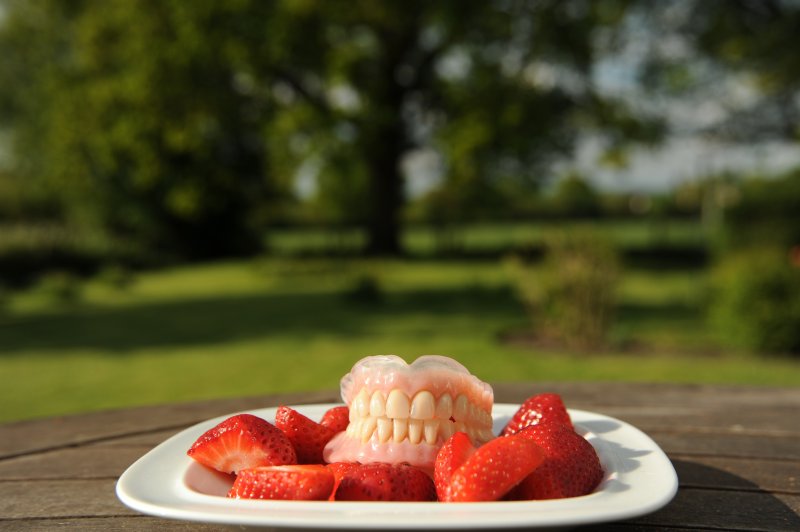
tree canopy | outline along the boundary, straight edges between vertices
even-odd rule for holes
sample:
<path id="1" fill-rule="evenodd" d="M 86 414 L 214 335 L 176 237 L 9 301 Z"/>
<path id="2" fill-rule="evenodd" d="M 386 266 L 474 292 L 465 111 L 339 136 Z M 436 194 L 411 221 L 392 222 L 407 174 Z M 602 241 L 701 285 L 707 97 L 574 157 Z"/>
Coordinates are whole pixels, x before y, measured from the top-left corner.
<path id="1" fill-rule="evenodd" d="M 440 171 L 429 203 L 439 221 L 459 221 L 484 209 L 502 209 L 509 199 L 532 191 L 549 176 L 554 159 L 568 156 L 582 134 L 602 137 L 607 153 L 618 156 L 630 141 L 656 142 L 665 134 L 661 117 L 635 110 L 626 99 L 597 87 L 598 66 L 617 49 L 636 12 L 659 17 L 670 15 L 655 2 L 609 1 L 420 0 L 374 2 L 370 0 L 193 1 L 167 0 L 2 0 L 0 22 L 0 123 L 13 132 L 14 146 L 11 170 L 17 184 L 49 191 L 50 215 L 139 243 L 145 248 L 187 259 L 255 252 L 260 248 L 263 228 L 295 204 L 299 179 L 308 182 L 304 193 L 326 218 L 366 227 L 370 253 L 388 254 L 401 252 L 400 230 L 409 155 L 433 153 Z M 687 35 L 695 53 L 714 58 L 720 67 L 762 72 L 784 96 L 797 79 L 796 56 L 764 57 L 776 44 L 761 32 L 772 29 L 784 36 L 797 26 L 797 9 L 788 22 L 745 1 L 715 3 L 706 14 L 691 16 L 674 29 Z M 653 60 L 650 79 L 675 79 L 675 62 Z M 765 13 L 755 23 L 739 16 L 750 8 Z M 688 2 L 689 11 L 701 13 L 701 2 Z"/>

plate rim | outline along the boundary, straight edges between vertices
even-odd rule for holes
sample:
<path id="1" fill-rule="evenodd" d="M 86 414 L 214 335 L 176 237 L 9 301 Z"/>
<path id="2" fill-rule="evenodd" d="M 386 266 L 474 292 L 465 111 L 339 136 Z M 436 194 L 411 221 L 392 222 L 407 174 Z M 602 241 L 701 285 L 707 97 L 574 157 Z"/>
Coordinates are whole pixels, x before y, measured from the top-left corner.
<path id="1" fill-rule="evenodd" d="M 595 493 L 581 497 L 542 501 L 513 501 L 447 504 L 426 502 L 410 503 L 386 502 L 272 501 L 227 499 L 194 491 L 185 484 L 184 477 L 194 462 L 186 454 L 186 450 L 203 432 L 236 413 L 248 413 L 272 420 L 278 407 L 265 407 L 226 414 L 193 424 L 168 438 L 143 455 L 127 468 L 116 482 L 115 491 L 120 501 L 131 509 L 148 515 L 189 521 L 234 525 L 339 529 L 455 529 L 573 526 L 623 520 L 648 514 L 668 504 L 677 493 L 678 479 L 672 463 L 660 447 L 646 434 L 631 424 L 603 414 L 579 409 L 568 409 L 578 429 L 596 449 L 606 470 L 603 482 Z M 645 463 L 628 470 L 630 463 L 618 453 L 616 447 L 623 449 L 626 441 L 636 441 Z M 493 414 L 495 428 L 509 418 L 520 405 L 515 403 L 494 403 Z M 625 496 L 615 491 L 648 479 L 647 490 L 634 494 L 635 505 L 619 504 Z M 315 403 L 291 406 L 312 418 L 317 418 L 327 409 L 343 403 Z M 604 434 L 586 428 L 598 423 L 608 429 Z M 385 519 L 403 514 L 401 520 Z M 153 475 L 152 469 L 163 473 Z"/>

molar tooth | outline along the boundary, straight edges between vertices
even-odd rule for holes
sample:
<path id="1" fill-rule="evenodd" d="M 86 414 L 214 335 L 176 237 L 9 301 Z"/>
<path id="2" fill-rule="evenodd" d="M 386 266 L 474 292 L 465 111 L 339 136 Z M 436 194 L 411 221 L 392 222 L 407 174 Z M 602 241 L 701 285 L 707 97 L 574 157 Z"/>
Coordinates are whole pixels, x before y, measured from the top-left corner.
<path id="1" fill-rule="evenodd" d="M 393 424 L 391 420 L 385 417 L 378 417 L 377 420 L 377 428 L 378 438 L 381 443 L 385 443 L 391 438 L 392 434 L 392 428 Z"/>
<path id="2" fill-rule="evenodd" d="M 356 438 L 360 437 L 361 424 L 361 420 L 358 419 L 348 424 L 346 431 L 350 437 Z"/>
<path id="3" fill-rule="evenodd" d="M 408 419 L 393 419 L 393 441 L 398 443 L 402 441 L 406 438 L 408 431 Z"/>
<path id="4" fill-rule="evenodd" d="M 453 432 L 467 432 L 466 429 L 465 423 L 462 421 L 455 421 L 453 424 Z"/>
<path id="5" fill-rule="evenodd" d="M 385 398 L 381 391 L 376 390 L 372 395 L 369 405 L 369 415 L 376 418 L 384 415 L 385 411 Z"/>
<path id="6" fill-rule="evenodd" d="M 494 435 L 492 431 L 489 429 L 484 429 L 479 432 L 479 436 L 482 442 L 487 442 L 493 439 L 494 439 Z"/>
<path id="7" fill-rule="evenodd" d="M 468 408 L 469 404 L 466 396 L 462 394 L 459 394 L 454 402 L 453 411 L 452 417 L 457 421 L 466 421 L 466 417 L 468 413 Z"/>
<path id="8" fill-rule="evenodd" d="M 423 420 L 417 419 L 408 419 L 408 435 L 409 441 L 413 444 L 419 444 L 422 438 L 423 424 Z"/>
<path id="9" fill-rule="evenodd" d="M 369 414 L 369 401 L 370 399 L 366 389 L 362 388 L 356 397 L 354 403 L 353 407 L 357 410 L 358 416 L 363 417 L 367 417 Z"/>
<path id="10" fill-rule="evenodd" d="M 377 422 L 376 418 L 369 417 L 364 420 L 361 426 L 361 430 L 360 435 L 362 442 L 368 441 L 374 432 L 377 426 Z"/>
<path id="11" fill-rule="evenodd" d="M 438 436 L 440 421 L 439 419 L 431 419 L 425 421 L 423 430 L 426 443 L 431 444 L 431 445 L 435 444 Z"/>
<path id="12" fill-rule="evenodd" d="M 358 414 L 356 406 L 355 408 L 355 403 L 353 403 L 348 409 L 349 422 L 353 422 L 359 417 Z"/>
<path id="13" fill-rule="evenodd" d="M 410 408 L 409 399 L 404 393 L 397 389 L 393 389 L 389 394 L 386 404 L 385 412 L 388 417 L 398 419 L 404 419 L 409 417 L 409 412 Z"/>
<path id="14" fill-rule="evenodd" d="M 436 406 L 435 417 L 439 418 L 443 420 L 448 420 L 452 415 L 453 405 L 453 401 L 451 395 L 445 392 L 439 399 Z"/>
<path id="15" fill-rule="evenodd" d="M 435 407 L 435 400 L 433 395 L 430 391 L 424 390 L 419 392 L 414 397 L 410 409 L 410 417 L 413 418 L 426 420 L 434 417 Z"/>

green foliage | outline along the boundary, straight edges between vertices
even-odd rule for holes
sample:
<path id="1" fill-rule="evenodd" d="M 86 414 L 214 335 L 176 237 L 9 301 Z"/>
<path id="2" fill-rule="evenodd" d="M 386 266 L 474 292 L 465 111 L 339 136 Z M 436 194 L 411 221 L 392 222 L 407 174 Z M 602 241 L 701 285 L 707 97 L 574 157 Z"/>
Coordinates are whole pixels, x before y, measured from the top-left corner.
<path id="1" fill-rule="evenodd" d="M 38 289 L 44 296 L 54 303 L 59 304 L 71 304 L 76 302 L 80 299 L 81 293 L 81 288 L 80 281 L 73 275 L 68 272 L 59 271 L 55 271 L 45 275 L 41 280 L 39 284 Z"/>
<path id="2" fill-rule="evenodd" d="M 738 191 L 738 200 L 725 213 L 725 246 L 733 250 L 755 245 L 773 245 L 785 248 L 800 244 L 800 168 L 781 176 L 773 178 L 749 179 L 742 183 Z"/>
<path id="3" fill-rule="evenodd" d="M 796 250 L 793 257 L 783 248 L 752 248 L 746 251 L 725 257 L 715 269 L 712 276 L 713 293 L 710 308 L 710 317 L 721 339 L 736 347 L 771 353 L 800 353 L 800 259 Z"/>
<path id="4" fill-rule="evenodd" d="M 617 303 L 617 287 L 619 280 L 619 261 L 614 247 L 595 234 L 588 232 L 558 236 L 549 241 L 545 263 L 542 268 L 530 268 L 516 258 L 510 263 L 519 294 L 525 304 L 537 333 L 545 339 L 551 339 L 565 346 L 582 350 L 597 350 L 608 346 L 610 329 L 613 325 Z"/>
<path id="5" fill-rule="evenodd" d="M 562 216 L 572 218 L 589 218 L 598 216 L 601 212 L 601 205 L 599 195 L 583 177 L 577 174 L 572 174 L 563 178 L 557 183 L 553 198 L 554 208 L 557 213 Z"/>

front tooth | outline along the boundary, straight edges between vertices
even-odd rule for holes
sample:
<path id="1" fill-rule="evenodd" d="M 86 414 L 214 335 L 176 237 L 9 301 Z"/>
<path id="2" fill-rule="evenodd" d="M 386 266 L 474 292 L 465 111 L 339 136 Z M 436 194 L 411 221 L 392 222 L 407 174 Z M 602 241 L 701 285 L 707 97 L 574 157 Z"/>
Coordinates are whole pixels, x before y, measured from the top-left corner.
<path id="1" fill-rule="evenodd" d="M 349 436 L 355 438 L 360 438 L 361 425 L 362 423 L 361 419 L 359 419 L 350 423 L 349 423 L 346 431 Z"/>
<path id="2" fill-rule="evenodd" d="M 377 422 L 376 418 L 369 417 L 365 419 L 361 427 L 360 435 L 362 442 L 367 442 L 374 432 L 377 426 Z"/>
<path id="3" fill-rule="evenodd" d="M 393 438 L 394 442 L 399 442 L 403 441 L 406 437 L 408 432 L 408 419 L 393 419 Z"/>
<path id="4" fill-rule="evenodd" d="M 453 424 L 453 429 L 454 433 L 457 432 L 466 432 L 466 427 L 464 422 L 462 421 L 455 421 Z"/>
<path id="5" fill-rule="evenodd" d="M 393 424 L 391 420 L 385 417 L 381 417 L 377 419 L 377 428 L 378 438 L 381 443 L 385 443 L 391 438 L 392 434 L 392 428 Z"/>
<path id="6" fill-rule="evenodd" d="M 349 409 L 348 411 L 349 419 L 350 422 L 354 422 L 355 420 L 359 418 L 358 412 L 356 408 L 354 402 Z"/>
<path id="7" fill-rule="evenodd" d="M 366 390 L 362 388 L 354 401 L 354 405 L 360 417 L 367 417 L 369 414 L 369 403 L 370 399 L 368 394 Z"/>
<path id="8" fill-rule="evenodd" d="M 424 436 L 426 443 L 431 445 L 435 444 L 438 436 L 440 421 L 439 419 L 432 419 L 424 421 Z"/>
<path id="9" fill-rule="evenodd" d="M 398 419 L 404 419 L 409 417 L 409 412 L 410 408 L 409 399 L 404 393 L 397 389 L 393 389 L 389 394 L 386 404 L 386 408 L 385 410 L 387 417 Z"/>
<path id="10" fill-rule="evenodd" d="M 454 403 L 453 412 L 452 417 L 457 421 L 466 421 L 466 417 L 468 412 L 468 401 L 466 396 L 462 394 L 459 394 Z"/>
<path id="11" fill-rule="evenodd" d="M 447 441 L 454 433 L 454 426 L 453 422 L 449 421 L 449 419 L 443 419 L 439 429 L 442 437 L 443 441 Z"/>
<path id="12" fill-rule="evenodd" d="M 369 415 L 376 418 L 384 415 L 385 411 L 385 398 L 381 391 L 375 391 L 372 395 L 369 405 Z"/>
<path id="13" fill-rule="evenodd" d="M 424 390 L 415 395 L 411 404 L 410 411 L 410 417 L 412 418 L 426 420 L 434 417 L 435 409 L 435 400 L 433 395 L 430 391 Z"/>
<path id="14" fill-rule="evenodd" d="M 423 433 L 423 420 L 417 419 L 408 419 L 408 435 L 409 441 L 413 444 L 417 444 L 421 441 Z"/>
<path id="15" fill-rule="evenodd" d="M 439 418 L 443 420 L 448 420 L 452 416 L 453 402 L 452 398 L 449 393 L 444 393 L 439 399 L 436 406 L 435 417 Z"/>
<path id="16" fill-rule="evenodd" d="M 481 440 L 485 443 L 493 439 L 494 439 L 494 435 L 492 431 L 489 429 L 484 429 L 479 432 Z"/>

